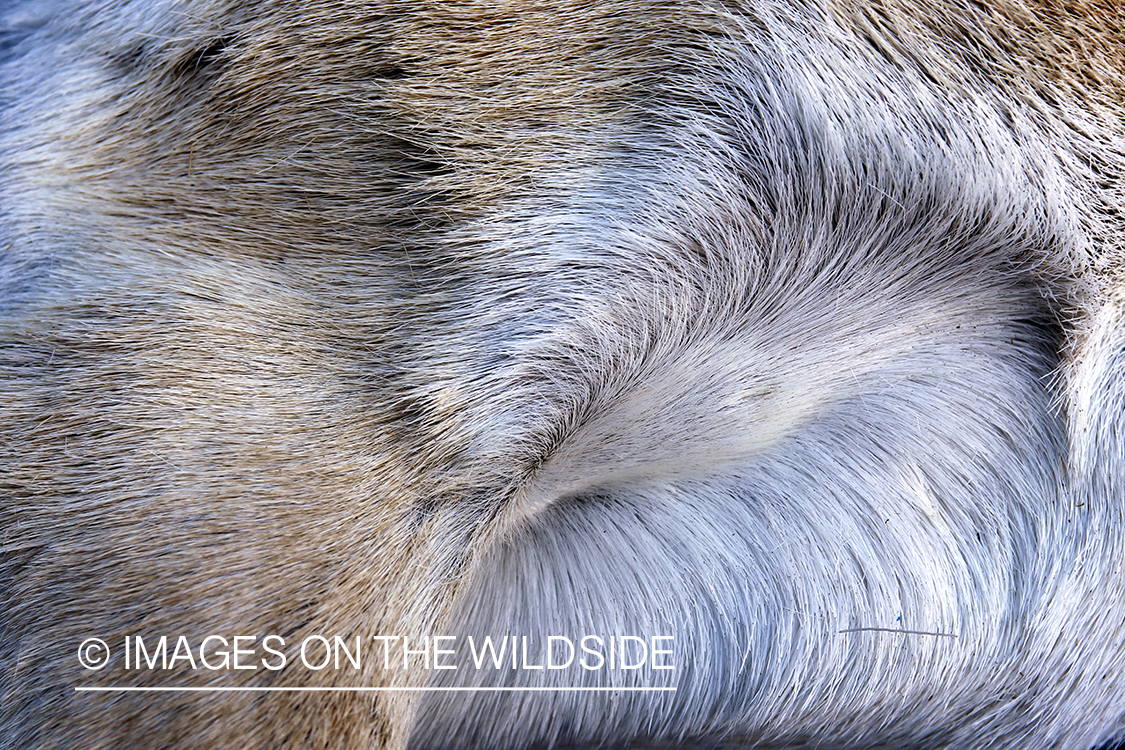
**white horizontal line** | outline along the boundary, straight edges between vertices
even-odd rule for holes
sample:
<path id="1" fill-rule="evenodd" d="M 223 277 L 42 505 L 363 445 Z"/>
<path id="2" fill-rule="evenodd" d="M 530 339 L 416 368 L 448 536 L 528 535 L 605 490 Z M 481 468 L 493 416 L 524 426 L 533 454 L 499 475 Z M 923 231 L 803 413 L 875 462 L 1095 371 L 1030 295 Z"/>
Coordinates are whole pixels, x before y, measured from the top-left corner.
<path id="1" fill-rule="evenodd" d="M 848 633 L 871 632 L 884 632 L 898 634 L 923 635 L 928 636 L 957 638 L 958 636 L 953 633 L 946 633 L 923 631 L 898 629 L 877 627 L 860 627 L 840 630 L 838 632 L 842 634 Z"/>
<path id="2" fill-rule="evenodd" d="M 677 688 L 673 687 L 396 687 L 389 687 L 74 687 L 75 692 L 391 692 L 395 691 L 416 692 L 675 692 Z"/>

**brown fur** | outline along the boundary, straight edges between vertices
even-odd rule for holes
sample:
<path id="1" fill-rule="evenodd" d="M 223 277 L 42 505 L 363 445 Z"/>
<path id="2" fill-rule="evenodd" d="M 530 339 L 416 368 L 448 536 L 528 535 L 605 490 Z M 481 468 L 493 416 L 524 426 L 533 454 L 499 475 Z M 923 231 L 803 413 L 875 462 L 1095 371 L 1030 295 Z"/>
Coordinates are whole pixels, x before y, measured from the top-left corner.
<path id="1" fill-rule="evenodd" d="M 6 747 L 405 748 L 419 701 L 418 694 L 74 694 L 74 685 L 166 684 L 162 672 L 85 672 L 72 655 L 86 636 L 118 644 L 126 634 L 283 634 L 291 645 L 306 634 L 442 633 L 479 562 L 521 521 L 511 508 L 579 419 L 552 389 L 585 371 L 573 362 L 538 363 L 546 404 L 508 404 L 511 361 L 493 337 L 505 334 L 514 300 L 543 298 L 564 317 L 568 303 L 537 287 L 537 272 L 516 276 L 505 244 L 478 239 L 505 221 L 519 238 L 518 205 L 563 205 L 572 183 L 611 181 L 634 138 L 664 139 L 680 110 L 715 111 L 682 82 L 707 65 L 738 23 L 756 29 L 755 9 L 623 0 L 609 3 L 376 3 L 319 1 L 306 4 L 201 2 L 157 25 L 92 4 L 30 34 L 19 54 L 55 66 L 24 75 L 42 95 L 23 94 L 2 145 L 8 265 L 31 280 L 14 286 L 4 324 L 0 416 L 3 551 L 2 742 Z M 1119 3 L 885 2 L 834 4 L 819 34 L 932 81 L 937 88 L 1002 111 L 1014 130 L 1053 140 L 1079 194 L 1076 232 L 1089 242 L 1058 245 L 1030 263 L 1078 358 L 1093 312 L 1123 284 L 1125 40 Z M 386 675 L 372 662 L 362 672 L 183 673 L 178 685 L 423 686 L 424 672 Z M 629 195 L 589 210 L 594 219 L 630 210 Z"/>

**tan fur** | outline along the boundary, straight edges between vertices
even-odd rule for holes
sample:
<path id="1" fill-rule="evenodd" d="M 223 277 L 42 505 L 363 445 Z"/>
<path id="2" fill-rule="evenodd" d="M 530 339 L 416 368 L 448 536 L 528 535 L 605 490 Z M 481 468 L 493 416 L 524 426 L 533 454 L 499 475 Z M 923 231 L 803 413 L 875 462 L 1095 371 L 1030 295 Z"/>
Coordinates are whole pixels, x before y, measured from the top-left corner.
<path id="1" fill-rule="evenodd" d="M 965 627 L 965 653 L 943 643 L 916 646 L 919 662 L 958 665 L 901 693 L 905 705 L 977 705 L 977 716 L 936 718 L 906 709 L 881 724 L 879 684 L 832 693 L 833 665 L 787 687 L 762 679 L 771 708 L 710 704 L 716 724 L 653 707 L 651 726 L 605 709 L 602 725 L 557 730 L 576 704 L 533 703 L 512 722 L 512 744 L 755 741 L 833 746 L 965 747 L 974 721 L 1006 742 L 1080 748 L 1115 737 L 1125 725 L 1122 675 L 1100 667 L 1125 654 L 1119 594 L 1123 520 L 1121 290 L 1125 288 L 1125 8 L 1118 3 L 894 2 L 741 6 L 705 3 L 317 2 L 60 5 L 45 17 L 10 9 L 0 150 L 0 348 L 0 523 L 3 533 L 0 747 L 396 748 L 499 743 L 480 704 L 435 703 L 419 724 L 420 693 L 75 694 L 74 686 L 170 684 L 162 671 L 82 670 L 73 652 L 89 636 L 119 644 L 125 635 L 283 634 L 291 646 L 307 635 L 434 634 L 474 626 L 483 601 L 515 602 L 519 547 L 552 538 L 553 519 L 582 493 L 620 495 L 621 508 L 756 471 L 760 457 L 789 450 L 819 424 L 962 367 L 1019 381 L 1001 395 L 1028 412 L 996 423 L 1034 454 L 1033 491 L 1004 484 L 962 515 L 956 502 L 933 512 L 939 542 L 981 595 L 917 610 Z M 805 85 L 783 73 L 802 62 L 751 58 L 782 27 L 819 50 L 832 71 L 864 59 L 873 101 L 889 101 L 886 152 L 855 153 L 855 165 L 807 166 L 800 144 L 773 161 L 738 139 L 781 101 L 809 115 L 808 139 L 876 131 L 817 117 L 873 109 L 825 79 Z M 423 687 L 444 674 L 384 672 L 370 659 L 361 671 L 177 672 L 177 686 Z M 887 420 L 886 430 L 920 429 L 955 444 L 966 402 L 951 400 Z M 973 112 L 925 144 L 903 142 L 923 89 L 940 117 Z M 976 544 L 977 510 L 987 519 L 1027 518 L 1027 546 L 1018 523 Z M 1086 731 L 1065 697 L 1085 687 L 1098 696 Z M 1095 613 L 1057 639 L 1052 629 L 1085 596 Z M 838 698 L 814 721 L 799 710 L 805 690 Z M 854 658 L 906 669 L 881 641 Z M 588 569 L 615 571 L 623 533 Z M 909 181 L 934 164 L 933 203 Z M 840 232 L 859 260 L 829 251 Z M 721 526 L 683 529 L 685 546 Z M 973 630 L 967 611 L 1004 624 Z M 915 496 L 937 493 L 917 468 Z M 990 165 L 984 159 L 999 142 L 1015 144 Z M 902 598 L 938 599 L 939 583 Z M 736 556 L 778 557 L 762 544 Z M 879 519 L 872 534 L 902 534 Z M 743 624 L 758 612 L 726 612 Z"/>

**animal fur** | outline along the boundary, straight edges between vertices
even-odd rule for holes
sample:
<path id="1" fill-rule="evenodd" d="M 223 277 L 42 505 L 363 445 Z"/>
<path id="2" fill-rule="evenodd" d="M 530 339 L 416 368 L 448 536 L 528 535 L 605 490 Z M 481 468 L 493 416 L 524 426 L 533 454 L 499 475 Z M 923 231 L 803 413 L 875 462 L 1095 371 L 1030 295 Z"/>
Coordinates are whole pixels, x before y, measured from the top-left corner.
<path id="1" fill-rule="evenodd" d="M 515 748 L 546 747 L 1091 748 L 1125 734 L 1125 6 L 1114 0 L 736 2 L 251 2 L 244 0 L 6 2 L 0 22 L 0 624 L 0 745 L 12 748 Z M 674 671 L 473 670 L 460 650 L 457 670 L 271 670 L 84 670 L 73 655 L 85 637 L 184 636 L 195 647 L 207 634 L 282 635 L 289 649 L 307 635 L 674 635 Z M 88 693 L 77 686 L 655 686 L 677 692 L 380 692 Z"/>

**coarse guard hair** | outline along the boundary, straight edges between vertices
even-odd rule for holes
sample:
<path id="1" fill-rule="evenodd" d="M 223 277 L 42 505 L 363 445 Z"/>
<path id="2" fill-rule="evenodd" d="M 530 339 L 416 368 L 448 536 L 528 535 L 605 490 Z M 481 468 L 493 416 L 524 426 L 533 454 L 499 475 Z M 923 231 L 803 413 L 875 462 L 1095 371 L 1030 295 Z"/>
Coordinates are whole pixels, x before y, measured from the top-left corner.
<path id="1" fill-rule="evenodd" d="M 345 0 L 22 0 L 0 6 L 0 748 L 489 750 L 547 748 L 1094 749 L 1125 737 L 1125 5 L 1118 0 L 725 0 L 568 2 Z"/>

